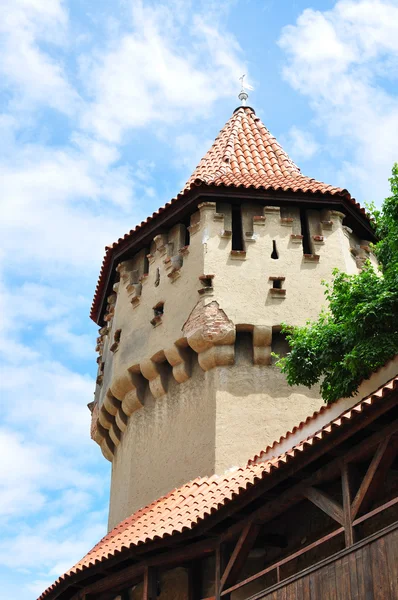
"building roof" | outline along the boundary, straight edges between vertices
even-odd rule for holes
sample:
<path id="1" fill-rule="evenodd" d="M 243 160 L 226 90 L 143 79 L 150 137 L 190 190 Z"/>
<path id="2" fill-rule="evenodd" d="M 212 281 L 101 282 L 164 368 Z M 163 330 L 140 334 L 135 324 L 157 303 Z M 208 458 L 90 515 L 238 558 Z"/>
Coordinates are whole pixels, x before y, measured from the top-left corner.
<path id="1" fill-rule="evenodd" d="M 366 215 L 364 209 L 352 198 L 347 190 L 320 182 L 302 174 L 299 168 L 291 159 L 250 107 L 238 107 L 218 135 L 209 151 L 204 156 L 182 190 L 177 196 L 115 242 L 107 247 L 93 301 L 90 315 L 94 322 L 98 320 L 109 273 L 115 253 L 132 242 L 142 230 L 164 213 L 170 210 L 173 204 L 180 202 L 193 190 L 199 186 L 214 186 L 230 188 L 256 189 L 266 191 L 339 196 L 351 204 L 362 216 Z"/>
<path id="2" fill-rule="evenodd" d="M 239 107 L 234 113 L 220 132 L 213 145 L 203 158 L 189 179 L 183 191 L 188 190 L 194 185 L 207 184 L 221 185 L 279 191 L 308 192 L 326 194 L 350 195 L 347 190 L 325 184 L 303 175 L 300 170 L 257 116 L 251 107 Z"/>
<path id="3" fill-rule="evenodd" d="M 80 561 L 61 577 L 40 596 L 39 600 L 52 596 L 59 586 L 71 577 L 132 548 L 190 530 L 235 498 L 244 494 L 246 490 L 267 477 L 272 477 L 273 473 L 280 470 L 286 464 L 298 458 L 316 444 L 320 443 L 337 429 L 356 420 L 362 415 L 367 416 L 370 410 L 378 405 L 398 387 L 398 375 L 364 398 L 320 429 L 289 450 L 270 460 L 261 461 L 261 452 L 255 464 L 251 463 L 245 467 L 229 471 L 221 476 L 202 477 L 189 482 L 138 511 L 122 522 L 111 531 Z"/>

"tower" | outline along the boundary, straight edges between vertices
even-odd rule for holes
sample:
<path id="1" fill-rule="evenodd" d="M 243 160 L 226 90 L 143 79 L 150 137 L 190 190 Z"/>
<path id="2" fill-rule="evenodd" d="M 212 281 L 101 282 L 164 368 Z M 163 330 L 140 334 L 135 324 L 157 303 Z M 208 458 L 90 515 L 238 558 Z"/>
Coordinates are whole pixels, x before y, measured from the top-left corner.
<path id="1" fill-rule="evenodd" d="M 110 528 L 141 507 L 196 476 L 216 474 L 245 463 L 250 456 L 270 444 L 322 405 L 317 389 L 289 388 L 278 368 L 273 365 L 272 352 L 285 353 L 288 347 L 280 331 L 282 323 L 301 325 L 317 316 L 325 303 L 321 281 L 330 278 L 335 267 L 356 274 L 367 257 L 373 260 L 368 244 L 373 235 L 364 213 L 346 191 L 304 176 L 249 106 L 237 108 L 179 195 L 107 249 L 90 315 L 100 327 L 97 343 L 98 371 L 95 399 L 92 405 L 92 437 L 100 446 L 105 457 L 113 463 L 109 523 Z"/>

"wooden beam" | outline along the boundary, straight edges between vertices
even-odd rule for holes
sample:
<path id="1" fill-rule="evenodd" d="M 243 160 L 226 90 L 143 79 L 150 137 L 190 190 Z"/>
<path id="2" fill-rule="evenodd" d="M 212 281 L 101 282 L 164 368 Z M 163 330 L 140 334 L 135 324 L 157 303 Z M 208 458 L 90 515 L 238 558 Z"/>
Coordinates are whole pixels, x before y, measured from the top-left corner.
<path id="1" fill-rule="evenodd" d="M 371 502 L 376 492 L 384 478 L 394 459 L 397 453 L 397 437 L 388 436 L 380 443 L 357 493 L 351 505 L 351 515 L 354 520 L 361 508 L 365 509 Z"/>
<path id="2" fill-rule="evenodd" d="M 314 504 L 333 519 L 339 523 L 339 524 L 344 525 L 344 519 L 343 510 L 341 506 L 333 499 L 323 492 L 316 488 L 312 487 L 308 487 L 303 491 L 303 495 Z"/>
<path id="3" fill-rule="evenodd" d="M 224 588 L 234 584 L 236 581 L 247 559 L 249 553 L 253 546 L 261 526 L 255 523 L 248 523 L 242 532 L 235 547 L 228 563 L 222 576 L 220 588 L 222 592 Z"/>
<path id="4" fill-rule="evenodd" d="M 303 491 L 309 486 L 316 485 L 329 480 L 338 475 L 341 471 L 341 466 L 342 462 L 347 463 L 355 462 L 364 456 L 372 448 L 388 435 L 398 432 L 398 419 L 387 426 L 385 430 L 374 434 L 361 442 L 348 451 L 344 459 L 338 458 L 331 461 L 316 471 L 312 476 L 293 486 L 273 499 L 258 508 L 249 515 L 240 523 L 230 526 L 226 532 L 221 536 L 224 541 L 229 540 L 245 527 L 248 522 L 261 522 L 263 523 L 280 514 L 298 502 L 303 498 Z"/>
<path id="5" fill-rule="evenodd" d="M 343 463 L 341 475 L 342 483 L 343 511 L 344 522 L 345 538 L 345 543 L 346 547 L 351 546 L 354 542 L 354 533 L 352 523 L 353 518 L 351 511 L 351 490 L 350 483 L 349 465 Z"/>
<path id="6" fill-rule="evenodd" d="M 303 453 L 301 460 L 296 461 L 282 469 L 271 478 L 267 477 L 257 486 L 253 486 L 247 493 L 241 496 L 198 525 L 191 531 L 180 534 L 177 538 L 191 545 L 169 551 L 170 538 L 160 540 L 140 546 L 106 561 L 107 568 L 115 566 L 123 560 L 132 559 L 140 562 L 132 565 L 88 585 L 83 590 L 88 594 L 97 594 L 117 586 L 123 583 L 127 585 L 143 574 L 145 566 L 157 565 L 166 567 L 207 555 L 214 551 L 217 540 L 207 540 L 195 543 L 194 538 L 202 535 L 229 515 L 243 509 L 249 502 L 270 491 L 277 484 L 298 471 L 329 451 L 336 444 L 340 443 L 371 422 L 379 415 L 396 405 L 396 395 L 384 399 L 371 415 L 366 415 L 365 424 L 361 418 L 348 430 L 343 427 L 338 439 L 331 439 L 324 443 L 316 444 L 312 451 Z M 343 459 L 335 459 L 317 471 L 313 475 L 270 500 L 237 523 L 229 527 L 221 536 L 222 541 L 233 540 L 249 522 L 265 522 L 283 512 L 302 499 L 304 486 L 316 485 L 337 475 L 340 471 L 342 461 L 349 462 L 358 460 L 387 436 L 398 431 L 398 419 L 388 425 L 383 431 L 377 432 L 348 451 Z M 57 596 L 67 588 L 84 579 L 88 575 L 84 572 L 76 574 L 59 586 Z M 100 576 L 104 568 L 104 564 L 99 564 L 87 570 L 90 577 Z M 148 552 L 155 550 L 167 549 L 162 554 L 148 558 L 144 556 Z"/>
<path id="7" fill-rule="evenodd" d="M 144 574 L 143 597 L 142 595 L 143 600 L 157 600 L 157 585 L 156 570 L 152 567 L 146 567 Z"/>
<path id="8" fill-rule="evenodd" d="M 221 596 L 221 563 L 222 557 L 221 548 L 221 544 L 218 544 L 216 548 L 215 557 L 215 600 L 220 600 Z"/>
<path id="9" fill-rule="evenodd" d="M 202 574 L 201 563 L 198 561 L 194 561 L 188 568 L 188 600 L 201 600 L 202 596 L 203 587 L 202 580 Z"/>

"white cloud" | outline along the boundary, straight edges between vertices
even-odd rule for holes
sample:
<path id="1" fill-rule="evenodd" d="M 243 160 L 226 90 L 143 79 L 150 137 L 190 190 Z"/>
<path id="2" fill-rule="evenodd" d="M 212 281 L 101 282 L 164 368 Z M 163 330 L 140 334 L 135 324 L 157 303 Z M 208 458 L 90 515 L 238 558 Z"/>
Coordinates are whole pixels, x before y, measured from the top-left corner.
<path id="1" fill-rule="evenodd" d="M 93 398 L 95 365 L 94 355 L 90 374 L 85 373 L 86 358 L 94 354 L 95 333 L 90 337 L 87 313 L 105 246 L 131 228 L 148 210 L 147 204 L 162 191 L 162 182 L 155 187 L 156 157 L 133 146 L 135 132 L 145 127 L 166 148 L 176 148 L 184 155 L 183 168 L 200 159 L 202 143 L 181 133 L 186 123 L 206 114 L 217 100 L 235 94 L 243 67 L 237 42 L 220 24 L 229 3 L 209 0 L 198 5 L 181 0 L 152 5 L 129 1 L 123 3 L 125 20 L 120 5 L 110 20 L 96 10 L 84 14 L 94 24 L 90 36 L 71 9 L 69 16 L 67 0 L 16 0 L 3 7 L 0 25 L 1 81 L 5 100 L 0 111 L 0 235 L 2 242 L 0 258 L 0 412 L 1 416 L 0 453 L 8 459 L 0 465 L 0 574 L 3 594 L 27 600 L 40 592 L 88 551 L 105 532 L 110 468 L 89 436 L 90 414 L 86 404 Z M 96 26 L 104 33 L 103 37 L 96 36 Z M 128 153 L 120 141 L 130 143 Z M 169 199 L 159 198 L 158 205 Z"/>
<path id="2" fill-rule="evenodd" d="M 79 96 L 68 81 L 64 67 L 40 48 L 40 42 L 58 46 L 66 42 L 67 14 L 62 0 L 13 0 L 13 2 L 3 3 L 0 22 L 0 45 L 2 57 L 0 68 L 4 84 L 17 94 L 13 100 L 14 107 L 32 110 L 33 105 L 42 104 L 50 106 L 67 114 L 73 114 L 79 102 Z"/>
<path id="3" fill-rule="evenodd" d="M 211 27 L 201 15 L 193 16 L 191 3 L 173 2 L 168 5 L 146 6 L 141 2 L 133 2 L 132 7 L 132 21 L 130 30 L 110 41 L 107 47 L 82 61 L 82 75 L 94 99 L 84 112 L 82 118 L 82 126 L 92 131 L 98 136 L 113 143 L 119 141 L 128 129 L 139 128 L 155 123 L 185 122 L 200 115 L 204 115 L 217 99 L 230 95 L 237 87 L 237 80 L 242 71 L 242 63 L 239 57 L 239 47 L 235 39 L 226 33 L 214 22 Z"/>
<path id="4" fill-rule="evenodd" d="M 301 160 L 307 160 L 313 157 L 317 153 L 319 146 L 310 132 L 301 129 L 293 125 L 286 136 L 286 148 L 294 161 L 297 162 Z"/>
<path id="5" fill-rule="evenodd" d="M 54 346 L 60 345 L 76 358 L 94 358 L 93 345 L 93 337 L 87 334 L 77 334 L 71 331 L 68 322 L 62 321 L 47 326 L 45 329 L 45 334 L 51 341 Z"/>
<path id="6" fill-rule="evenodd" d="M 31 274 L 45 263 L 50 272 L 59 270 L 61 263 L 87 269 L 97 266 L 102 257 L 105 244 L 120 235 L 126 227 L 126 216 L 134 222 L 132 199 L 136 186 L 132 179 L 129 167 L 118 165 L 119 154 L 115 148 L 89 140 L 82 136 L 75 136 L 75 144 L 60 149 L 40 144 L 16 144 L 8 146 L 8 155 L 0 163 L 0 191 L 2 218 L 0 224 L 0 232 L 4 249 L 16 264 L 26 266 L 28 261 Z M 137 189 L 142 190 L 144 185 L 140 182 Z"/>
<path id="7" fill-rule="evenodd" d="M 202 139 L 198 136 L 191 133 L 183 133 L 175 137 L 175 150 L 173 162 L 176 166 L 185 170 L 189 170 L 189 176 L 206 152 L 213 145 L 213 140 L 207 139 Z"/>
<path id="8" fill-rule="evenodd" d="M 398 97 L 382 86 L 380 78 L 398 78 L 398 4 L 391 0 L 339 0 L 332 10 L 323 12 L 307 8 L 301 15 L 295 25 L 284 27 L 279 43 L 287 55 L 287 64 L 284 70 L 284 76 L 295 89 L 307 96 L 316 115 L 317 124 L 326 130 L 333 153 L 333 147 L 346 151 L 350 157 L 344 162 L 337 182 L 360 194 L 361 198 L 381 200 L 388 192 L 388 180 L 393 162 L 397 159 L 396 146 L 396 132 L 398 128 Z"/>

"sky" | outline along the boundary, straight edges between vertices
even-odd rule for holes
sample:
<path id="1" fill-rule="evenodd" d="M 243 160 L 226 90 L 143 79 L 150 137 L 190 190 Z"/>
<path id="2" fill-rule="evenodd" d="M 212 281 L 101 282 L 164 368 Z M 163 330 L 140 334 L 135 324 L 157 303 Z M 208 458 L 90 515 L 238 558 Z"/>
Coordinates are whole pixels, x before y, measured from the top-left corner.
<path id="1" fill-rule="evenodd" d="M 361 204 L 372 201 L 379 205 L 387 194 L 392 165 L 398 158 L 398 0 L 166 0 L 0 0 L 0 442 L 0 599 L 32 600 L 87 552 L 106 532 L 110 466 L 88 434 L 90 417 L 87 405 L 93 398 L 96 368 L 94 348 L 97 328 L 87 317 L 105 247 L 177 194 L 238 103 L 239 78 L 244 72 L 253 89 L 248 102 L 306 175 L 349 189 Z"/>

